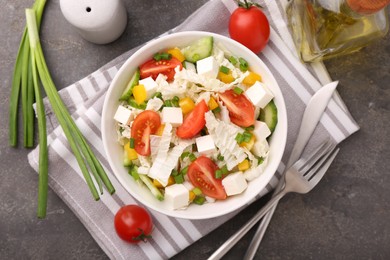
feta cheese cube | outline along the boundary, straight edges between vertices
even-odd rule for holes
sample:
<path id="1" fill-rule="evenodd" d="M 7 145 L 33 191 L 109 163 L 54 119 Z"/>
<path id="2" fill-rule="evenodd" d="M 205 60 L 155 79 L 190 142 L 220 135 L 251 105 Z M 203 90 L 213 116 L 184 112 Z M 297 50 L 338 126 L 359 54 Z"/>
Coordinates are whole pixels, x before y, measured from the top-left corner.
<path id="1" fill-rule="evenodd" d="M 134 115 L 132 112 L 132 111 L 121 105 L 120 105 L 117 110 L 114 116 L 114 120 L 115 120 L 124 125 L 129 125 L 130 123 L 130 121 L 132 121 L 134 117 Z"/>
<path id="2" fill-rule="evenodd" d="M 271 133 L 270 129 L 268 128 L 267 124 L 261 121 L 255 121 L 253 133 L 255 136 L 257 141 L 258 140 L 263 140 L 267 138 Z"/>
<path id="3" fill-rule="evenodd" d="M 174 185 L 167 186 L 165 189 L 165 201 L 174 209 L 179 209 L 188 206 L 189 202 L 189 190 L 182 184 L 172 184 Z"/>
<path id="4" fill-rule="evenodd" d="M 245 93 L 248 98 L 253 104 L 254 105 L 258 107 L 263 108 L 275 97 L 272 93 L 265 85 L 258 81 L 256 81 L 256 83 L 246 90 Z"/>
<path id="5" fill-rule="evenodd" d="M 139 81 L 139 85 L 143 85 L 146 91 L 147 95 L 147 99 L 150 99 L 157 91 L 158 84 L 151 78 L 153 77 L 147 77 L 147 78 L 140 80 Z"/>
<path id="6" fill-rule="evenodd" d="M 162 110 L 162 123 L 164 124 L 169 123 L 174 127 L 180 126 L 183 122 L 183 116 L 182 111 L 180 107 L 164 107 Z"/>
<path id="7" fill-rule="evenodd" d="M 209 56 L 209 57 L 199 60 L 196 64 L 197 72 L 198 74 L 208 78 L 216 78 L 218 74 L 219 70 L 219 66 L 217 62 L 213 56 Z"/>
<path id="8" fill-rule="evenodd" d="M 148 174 L 150 169 L 149 167 L 141 166 L 139 167 L 138 168 L 138 173 L 141 174 L 146 175 Z"/>
<path id="9" fill-rule="evenodd" d="M 233 173 L 226 176 L 222 181 L 222 185 L 223 185 L 227 195 L 229 196 L 239 194 L 243 192 L 247 187 L 247 182 L 245 178 L 243 173 L 239 171 L 240 172 Z"/>
<path id="10" fill-rule="evenodd" d="M 201 154 L 210 154 L 216 151 L 216 149 L 214 141 L 211 135 L 206 135 L 204 136 L 203 136 L 196 138 L 195 142 L 196 142 L 197 149 L 200 155 Z"/>

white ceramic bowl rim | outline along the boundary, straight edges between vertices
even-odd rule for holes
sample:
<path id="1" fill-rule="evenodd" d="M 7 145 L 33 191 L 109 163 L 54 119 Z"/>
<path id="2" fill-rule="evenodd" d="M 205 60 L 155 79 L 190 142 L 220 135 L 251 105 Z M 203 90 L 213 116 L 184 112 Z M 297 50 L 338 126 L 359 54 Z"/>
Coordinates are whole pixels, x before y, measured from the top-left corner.
<path id="1" fill-rule="evenodd" d="M 287 135 L 287 117 L 285 105 L 282 94 L 276 81 L 267 67 L 260 58 L 248 49 L 234 40 L 218 34 L 208 32 L 194 31 L 188 31 L 166 35 L 151 41 L 137 51 L 124 63 L 115 76 L 106 94 L 103 107 L 102 116 L 102 136 L 104 149 L 106 153 L 108 161 L 114 175 L 123 187 L 137 200 L 146 206 L 152 209 L 169 216 L 187 219 L 206 219 L 221 216 L 232 212 L 247 205 L 253 201 L 260 192 L 269 182 L 275 173 L 280 163 L 285 147 Z M 201 206 L 197 205 L 191 205 L 185 210 L 171 210 L 166 203 L 158 201 L 148 190 L 137 185 L 122 164 L 123 159 L 123 149 L 117 141 L 117 134 L 115 130 L 115 124 L 113 116 L 119 104 L 118 100 L 131 76 L 137 67 L 144 62 L 152 57 L 154 53 L 163 49 L 176 46 L 183 47 L 188 45 L 195 40 L 206 36 L 213 36 L 215 42 L 220 42 L 230 51 L 235 55 L 240 56 L 247 60 L 251 69 L 261 74 L 263 82 L 270 88 L 275 97 L 275 102 L 278 109 L 278 124 L 271 138 L 268 164 L 264 172 L 257 178 L 248 183 L 248 187 L 244 193 L 234 196 L 222 201 L 218 201 L 214 203 L 208 203 Z"/>

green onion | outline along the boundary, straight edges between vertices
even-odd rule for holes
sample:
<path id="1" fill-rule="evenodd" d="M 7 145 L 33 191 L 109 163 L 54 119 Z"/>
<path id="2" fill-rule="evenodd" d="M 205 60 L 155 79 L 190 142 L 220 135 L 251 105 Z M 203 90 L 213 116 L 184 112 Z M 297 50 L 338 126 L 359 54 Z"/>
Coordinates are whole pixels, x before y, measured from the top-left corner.
<path id="1" fill-rule="evenodd" d="M 140 104 L 137 103 L 134 98 L 129 98 L 128 100 L 128 104 L 133 107 L 141 110 L 145 110 L 146 108 L 146 103 L 144 102 Z"/>
<path id="2" fill-rule="evenodd" d="M 220 72 L 224 73 L 225 74 L 229 74 L 230 70 L 230 69 L 225 66 L 221 66 L 220 68 Z"/>
<path id="3" fill-rule="evenodd" d="M 152 97 L 152 98 L 156 97 L 160 99 L 162 99 L 162 93 L 161 92 L 157 92 L 153 94 Z"/>
<path id="4" fill-rule="evenodd" d="M 195 155 L 192 153 L 190 154 L 188 155 L 190 156 L 188 156 L 191 162 L 195 161 L 197 159 Z"/>
<path id="5" fill-rule="evenodd" d="M 241 88 L 237 87 L 236 87 L 233 89 L 234 93 L 235 93 L 239 95 L 243 93 L 243 90 Z"/>
<path id="6" fill-rule="evenodd" d="M 193 199 L 193 203 L 200 205 L 203 205 L 205 201 L 205 197 L 201 196 L 196 196 L 194 200 Z"/>
<path id="7" fill-rule="evenodd" d="M 173 175 L 175 182 L 175 183 L 180 184 L 182 184 L 184 181 L 184 176 L 182 174 L 178 174 L 174 176 Z"/>
<path id="8" fill-rule="evenodd" d="M 181 159 L 183 160 L 190 155 L 190 152 L 186 151 L 187 152 L 183 152 L 181 155 Z"/>
<path id="9" fill-rule="evenodd" d="M 133 149 L 134 149 L 135 145 L 135 139 L 134 138 L 130 138 L 129 147 Z"/>
<path id="10" fill-rule="evenodd" d="M 249 65 L 245 59 L 241 58 L 239 58 L 240 68 L 240 70 L 244 72 L 248 70 L 249 66 Z"/>
<path id="11" fill-rule="evenodd" d="M 238 133 L 235 138 L 235 139 L 239 145 L 240 144 L 242 143 L 244 138 L 243 135 L 244 134 Z"/>
<path id="12" fill-rule="evenodd" d="M 219 106 L 215 108 L 211 111 L 215 114 L 218 113 L 222 112 L 221 111 L 221 108 Z"/>
<path id="13" fill-rule="evenodd" d="M 219 169 L 215 171 L 215 178 L 218 179 L 222 178 L 222 171 Z"/>
<path id="14" fill-rule="evenodd" d="M 218 153 L 217 160 L 222 161 L 224 160 L 224 155 L 223 157 L 220 153 L 219 155 Z"/>
<path id="15" fill-rule="evenodd" d="M 59 95 L 47 67 L 41 45 L 39 37 L 35 12 L 33 9 L 26 9 L 27 24 L 30 48 L 32 59 L 32 68 L 38 73 L 35 73 L 35 83 L 37 83 L 38 76 L 39 78 L 59 123 L 69 143 L 71 149 L 77 161 L 88 186 L 95 200 L 99 200 L 99 196 L 91 176 L 91 171 L 99 188 L 100 193 L 103 193 L 102 184 L 103 183 L 111 195 L 115 190 L 107 176 L 102 166 L 87 143 L 84 137 L 69 113 Z M 41 96 L 36 91 L 37 97 Z"/>
<path id="16" fill-rule="evenodd" d="M 188 166 L 184 167 L 182 170 L 181 168 L 180 174 L 184 175 L 183 176 L 187 174 L 188 170 Z"/>
<path id="17" fill-rule="evenodd" d="M 250 125 L 252 126 L 249 126 L 245 128 L 243 128 L 247 131 L 253 131 L 255 127 L 253 126 L 255 125 Z"/>
<path id="18" fill-rule="evenodd" d="M 221 169 L 222 174 L 227 174 L 228 172 L 227 165 L 224 165 Z"/>
<path id="19" fill-rule="evenodd" d="M 164 103 L 165 106 L 168 107 L 172 107 L 173 105 L 172 106 L 172 101 L 170 100 L 165 100 Z"/>
<path id="20" fill-rule="evenodd" d="M 251 140 L 252 136 L 253 135 L 249 132 L 245 131 L 243 134 L 243 142 L 249 142 Z"/>
<path id="21" fill-rule="evenodd" d="M 237 63 L 237 59 L 233 56 L 230 56 L 228 59 L 230 63 L 232 63 L 234 65 L 238 64 Z"/>
<path id="22" fill-rule="evenodd" d="M 198 196 L 202 195 L 202 192 L 200 188 L 198 187 L 196 187 L 192 190 L 196 196 Z"/>
<path id="23" fill-rule="evenodd" d="M 180 101 L 179 97 L 175 96 L 174 96 L 171 102 L 174 107 L 179 107 L 179 99 Z"/>
<path id="24" fill-rule="evenodd" d="M 173 57 L 172 56 L 171 54 L 162 52 L 163 53 L 156 53 L 153 57 L 153 59 L 157 61 L 164 60 L 169 60 Z"/>
<path id="25" fill-rule="evenodd" d="M 27 25 L 24 30 L 15 63 L 13 75 L 10 99 L 9 118 L 9 144 L 14 147 L 17 145 L 18 139 L 18 115 L 19 99 L 21 96 L 21 104 L 22 106 L 24 147 L 32 147 L 34 143 L 34 111 L 32 105 L 34 101 L 35 90 L 34 89 L 32 75 L 32 65 L 30 61 L 30 45 L 28 35 Z M 40 27 L 42 16 L 46 2 L 46 0 L 36 0 L 33 7 L 36 13 L 37 27 Z"/>

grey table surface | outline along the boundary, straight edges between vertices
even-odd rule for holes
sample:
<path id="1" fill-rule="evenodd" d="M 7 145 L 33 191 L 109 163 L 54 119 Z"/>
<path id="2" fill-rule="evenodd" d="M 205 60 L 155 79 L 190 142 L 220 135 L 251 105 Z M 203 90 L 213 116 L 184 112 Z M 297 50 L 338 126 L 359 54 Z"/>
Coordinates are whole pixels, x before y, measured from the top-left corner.
<path id="1" fill-rule="evenodd" d="M 326 65 L 332 78 L 341 81 L 337 91 L 362 129 L 341 144 L 341 151 L 323 180 L 308 196 L 289 195 L 280 203 L 255 259 L 390 259 L 390 147 L 389 127 L 390 117 L 390 35 L 376 42 L 355 54 L 327 61 Z M 48 214 L 45 220 L 36 219 L 37 176 L 27 162 L 28 150 L 21 147 L 15 148 L 8 147 L 8 111 L 12 71 L 22 30 L 24 26 L 24 8 L 31 6 L 34 0 L 1 1 L 0 29 L 0 111 L 1 115 L 0 186 L 0 259 L 106 259 L 107 257 L 76 217 L 54 192 L 50 190 L 48 196 Z M 85 41 L 72 30 L 61 14 L 58 0 L 48 1 L 42 25 L 42 42 L 49 68 L 58 88 L 63 88 L 82 78 L 124 52 L 172 28 L 180 23 L 207 0 L 179 0 L 125 1 L 128 14 L 128 25 L 124 34 L 116 41 L 107 45 L 95 45 Z M 175 256 L 174 259 L 205 259 L 254 214 L 257 209 L 269 199 L 264 198 L 250 206 L 237 216 Z M 226 259 L 241 259 L 253 234 L 253 229 L 226 255 Z"/>

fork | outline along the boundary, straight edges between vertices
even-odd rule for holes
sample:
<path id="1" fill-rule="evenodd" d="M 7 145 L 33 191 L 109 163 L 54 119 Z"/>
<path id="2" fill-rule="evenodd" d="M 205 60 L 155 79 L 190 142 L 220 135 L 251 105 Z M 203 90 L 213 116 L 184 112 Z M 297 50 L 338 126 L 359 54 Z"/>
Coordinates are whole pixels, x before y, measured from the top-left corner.
<path id="1" fill-rule="evenodd" d="M 249 231 L 272 207 L 276 203 L 286 194 L 292 192 L 303 194 L 307 193 L 317 185 L 322 178 L 336 156 L 339 150 L 337 147 L 328 140 L 318 147 L 311 155 L 308 159 L 301 158 L 287 170 L 284 176 L 284 185 L 280 191 L 272 197 L 268 203 L 259 211 L 252 218 L 213 253 L 207 260 L 212 260 L 219 259 L 224 255 Z"/>

